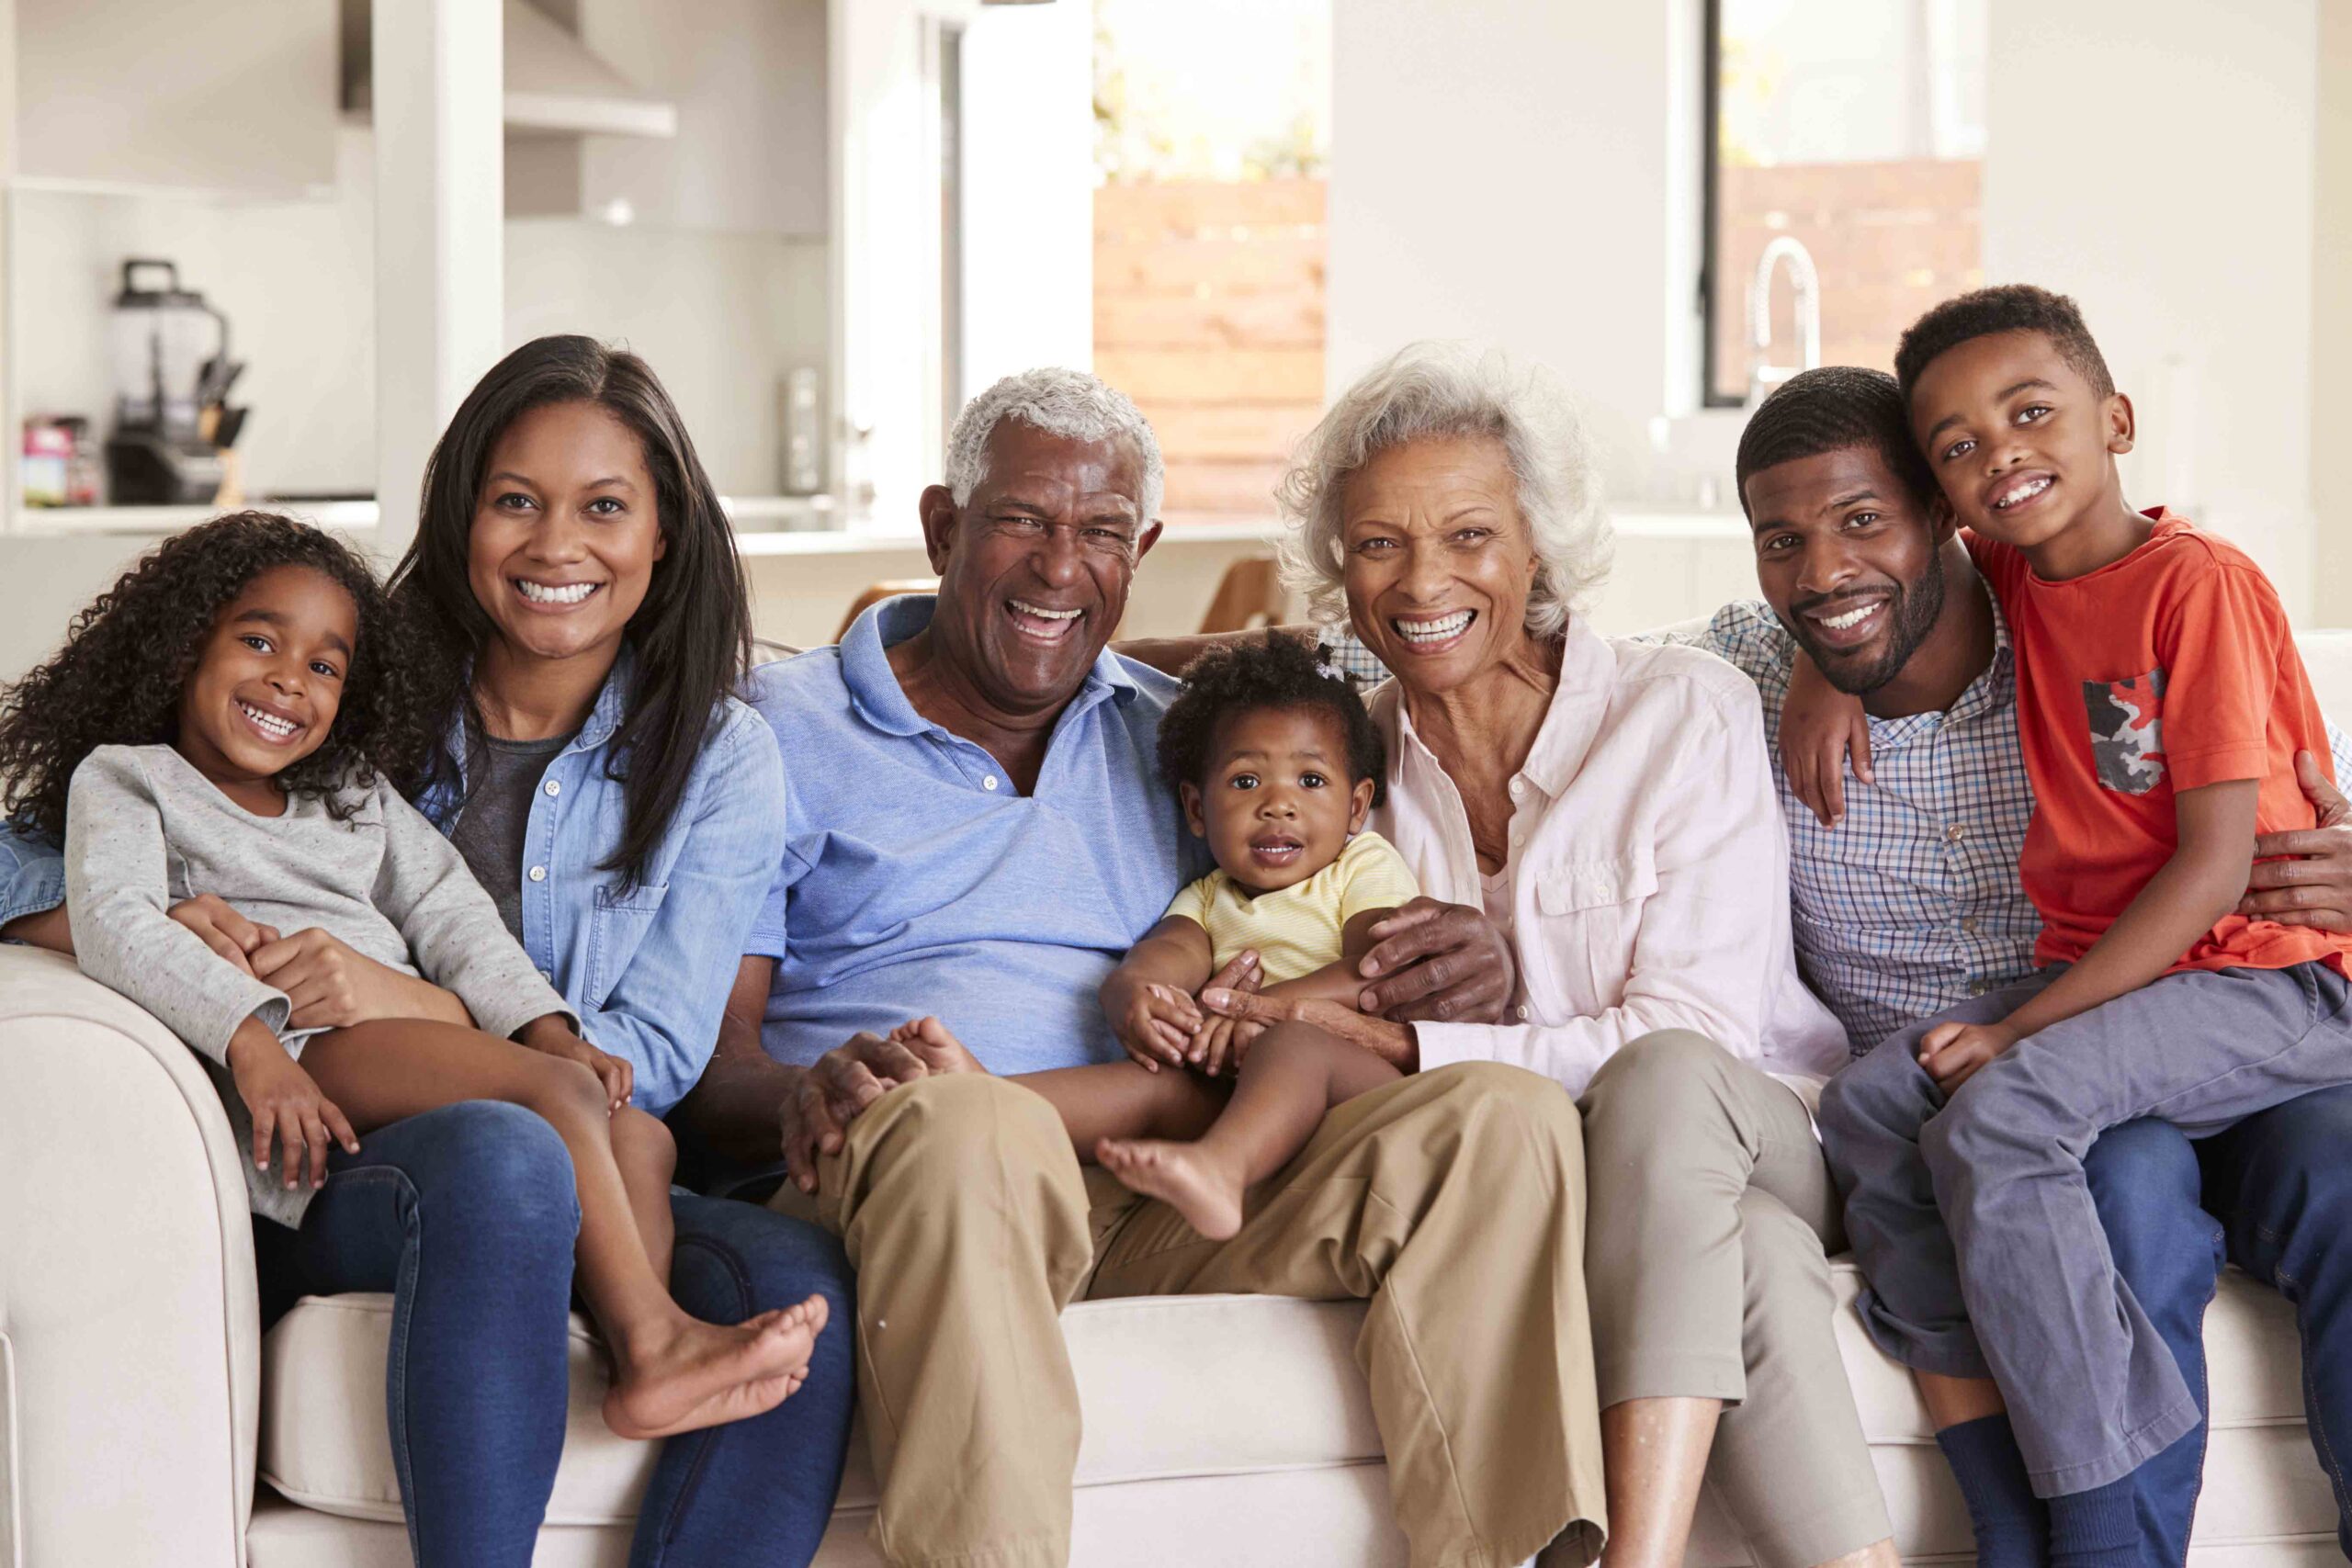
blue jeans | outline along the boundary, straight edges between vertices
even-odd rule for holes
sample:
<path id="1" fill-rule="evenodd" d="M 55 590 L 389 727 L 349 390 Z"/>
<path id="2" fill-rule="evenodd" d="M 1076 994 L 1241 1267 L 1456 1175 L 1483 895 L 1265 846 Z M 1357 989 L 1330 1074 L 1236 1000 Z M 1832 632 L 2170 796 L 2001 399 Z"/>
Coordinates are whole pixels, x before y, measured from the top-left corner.
<path id="1" fill-rule="evenodd" d="M 439 1109 L 372 1132 L 356 1157 L 334 1152 L 330 1179 L 294 1234 L 265 1224 L 268 1251 L 303 1291 L 390 1291 L 395 1298 L 386 1388 L 392 1451 L 418 1568 L 529 1562 L 561 1450 L 567 1404 L 566 1340 L 578 1214 L 572 1163 L 555 1132 L 531 1111 L 477 1100 Z M 838 1243 L 820 1230 L 750 1204 L 673 1192 L 676 1235 L 672 1290 L 687 1312 L 727 1324 L 822 1292 L 832 1311 L 802 1389 L 766 1416 L 666 1439 L 639 1514 L 631 1568 L 711 1568 L 719 1564 L 806 1564 L 813 1556 L 831 1513 L 845 1453 L 854 1388 L 852 1277 Z"/>
<path id="2" fill-rule="evenodd" d="M 2246 1273 L 2279 1290 L 2297 1308 L 2302 1351 L 2306 1408 L 2312 1443 L 2337 1498 L 2340 1548 L 2352 1558 L 2352 1500 L 2340 1456 L 2352 1455 L 2352 1169 L 2342 1152 L 2352 1145 L 2352 1087 L 2319 1090 L 2263 1111 L 2216 1135 L 2194 1142 L 2168 1123 L 2140 1122 L 2111 1129 L 2094 1145 L 2085 1166 L 2118 1269 L 2170 1348 L 2201 1410 L 2207 1406 L 2202 1319 L 2224 1253 Z M 2149 1562 L 2173 1568 L 2183 1562 L 2203 1465 L 2208 1428 L 2199 1427 L 2134 1472 L 2135 1492 Z"/>

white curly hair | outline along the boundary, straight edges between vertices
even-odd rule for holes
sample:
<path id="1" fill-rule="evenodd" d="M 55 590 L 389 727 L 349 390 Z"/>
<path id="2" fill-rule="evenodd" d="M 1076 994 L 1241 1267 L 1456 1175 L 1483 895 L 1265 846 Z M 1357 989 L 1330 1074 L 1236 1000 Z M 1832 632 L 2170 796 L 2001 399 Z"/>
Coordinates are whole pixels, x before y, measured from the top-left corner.
<path id="1" fill-rule="evenodd" d="M 1001 378 L 967 402 L 956 419 L 946 445 L 945 482 L 957 506 L 965 505 L 988 471 L 989 440 L 1004 419 L 1017 419 L 1044 433 L 1089 444 L 1121 436 L 1134 444 L 1143 466 L 1142 522 L 1157 519 L 1164 492 L 1165 470 L 1160 447 L 1148 421 L 1126 395 L 1089 373 L 1060 367 L 1039 367 Z"/>
<path id="2" fill-rule="evenodd" d="M 1599 475 L 1591 442 L 1568 397 L 1542 367 L 1515 364 L 1499 351 L 1431 341 L 1409 344 L 1355 381 L 1302 441 L 1276 494 L 1291 530 L 1283 544 L 1284 581 L 1306 597 L 1313 618 L 1327 625 L 1346 619 L 1342 496 L 1348 479 L 1376 453 L 1426 438 L 1491 436 L 1503 446 L 1538 566 L 1526 605 L 1525 628 L 1539 639 L 1556 637 L 1605 578 L 1615 551 L 1613 532 L 1600 507 Z"/>

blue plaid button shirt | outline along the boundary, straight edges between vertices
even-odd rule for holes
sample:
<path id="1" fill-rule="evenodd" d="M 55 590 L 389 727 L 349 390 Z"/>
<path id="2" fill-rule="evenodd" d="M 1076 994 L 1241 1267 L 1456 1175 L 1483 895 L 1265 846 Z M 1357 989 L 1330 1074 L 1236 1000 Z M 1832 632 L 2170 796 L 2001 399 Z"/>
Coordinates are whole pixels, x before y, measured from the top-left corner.
<path id="1" fill-rule="evenodd" d="M 1845 821 L 1835 830 L 1824 829 L 1790 790 L 1784 772 L 1773 769 L 1790 839 L 1792 928 L 1803 976 L 1845 1026 L 1851 1049 L 1860 1055 L 1899 1028 L 2029 975 L 2041 919 L 2022 889 L 2017 869 L 2033 802 L 2017 737 L 2013 655 L 2004 618 L 1995 604 L 1995 658 L 1947 711 L 1869 721 L 1874 784 L 1847 780 Z M 1726 604 L 1700 630 L 1659 634 L 1713 652 L 1744 671 L 1758 686 L 1768 742 L 1778 762 L 1781 716 L 1796 645 L 1763 602 Z M 1379 671 L 1376 660 L 1341 628 L 1332 628 L 1327 659 L 1356 678 Z M 2332 721 L 2327 728 L 2338 781 L 2352 777 L 2352 751 Z"/>

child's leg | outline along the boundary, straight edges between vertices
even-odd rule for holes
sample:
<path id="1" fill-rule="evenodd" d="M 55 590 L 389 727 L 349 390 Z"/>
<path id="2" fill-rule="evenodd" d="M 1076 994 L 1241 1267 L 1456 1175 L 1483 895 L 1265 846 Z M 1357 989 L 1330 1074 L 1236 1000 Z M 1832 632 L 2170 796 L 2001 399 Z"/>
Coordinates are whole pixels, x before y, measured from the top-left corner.
<path id="1" fill-rule="evenodd" d="M 579 1281 L 602 1326 L 616 1363 L 615 1385 L 605 1406 L 607 1422 L 624 1436 L 650 1438 L 758 1414 L 778 1403 L 807 1359 L 824 1314 L 822 1300 L 733 1328 L 700 1323 L 679 1309 L 650 1266 L 612 1148 L 608 1111 L 600 1082 L 581 1066 L 469 1029 L 416 1020 L 374 1021 L 316 1036 L 304 1046 L 302 1066 L 361 1131 L 469 1098 L 497 1100 L 532 1109 L 553 1126 L 572 1158 L 582 1213 L 577 1250 Z"/>
<path id="2" fill-rule="evenodd" d="M 1241 1228 L 1245 1190 L 1278 1171 L 1304 1148 L 1329 1111 L 1340 1102 L 1397 1079 L 1398 1071 L 1369 1052 L 1308 1026 L 1279 1024 L 1268 1030 L 1247 1055 L 1230 1100 L 1211 1127 L 1193 1143 L 1104 1136 L 1096 1146 L 1097 1160 L 1130 1189 L 1170 1204 L 1204 1236 L 1229 1238 Z"/>
<path id="3" fill-rule="evenodd" d="M 676 1146 L 673 1136 L 662 1120 L 628 1105 L 613 1114 L 608 1126 L 611 1148 L 653 1275 L 665 1282 L 669 1280 L 675 1226 L 670 1201 L 670 1186 L 676 1168 Z"/>
<path id="4" fill-rule="evenodd" d="M 1081 1161 L 1091 1159 L 1096 1145 L 1104 1138 L 1144 1136 L 1176 1138 L 1196 1137 L 1212 1124 L 1229 1096 L 1229 1084 L 1173 1068 L 1154 1073 L 1131 1060 L 1021 1075 L 1016 1081 L 1046 1100 L 1062 1119 Z"/>

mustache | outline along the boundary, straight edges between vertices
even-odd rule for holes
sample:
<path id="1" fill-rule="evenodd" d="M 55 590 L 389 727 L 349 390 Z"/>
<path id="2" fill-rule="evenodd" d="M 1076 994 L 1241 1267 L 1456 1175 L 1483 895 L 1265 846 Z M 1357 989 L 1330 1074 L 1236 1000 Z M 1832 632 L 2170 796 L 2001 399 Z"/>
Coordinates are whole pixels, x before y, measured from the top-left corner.
<path id="1" fill-rule="evenodd" d="M 1826 607 L 1837 605 L 1852 605 L 1866 602 L 1883 600 L 1891 602 L 1898 601 L 1904 596 L 1901 588 L 1889 586 L 1862 589 L 1850 589 L 1829 594 L 1816 595 L 1802 601 L 1792 601 L 1788 613 L 1791 618 L 1804 617 Z"/>

